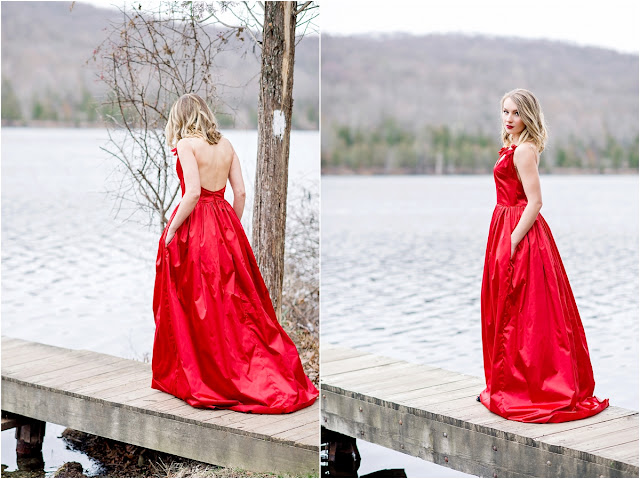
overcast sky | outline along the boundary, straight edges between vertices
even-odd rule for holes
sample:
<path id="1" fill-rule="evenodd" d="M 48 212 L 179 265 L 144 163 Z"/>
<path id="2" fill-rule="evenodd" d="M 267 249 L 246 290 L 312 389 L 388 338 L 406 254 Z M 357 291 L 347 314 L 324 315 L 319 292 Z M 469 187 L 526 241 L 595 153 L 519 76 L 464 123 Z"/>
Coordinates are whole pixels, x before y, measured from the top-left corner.
<path id="1" fill-rule="evenodd" d="M 638 0 L 531 0 L 527 1 L 465 0 L 416 0 L 401 2 L 374 0 L 320 0 L 320 27 L 322 32 L 341 35 L 369 33 L 386 33 L 401 32 L 417 34 L 460 32 L 470 34 L 478 33 L 499 36 L 510 36 L 559 40 L 577 44 L 603 47 L 629 53 L 637 53 L 640 46 L 639 23 L 640 9 Z M 111 3 L 122 5 L 123 1 L 103 0 L 79 0 L 94 5 L 106 7 Z M 157 4 L 157 0 L 138 0 L 144 5 Z M 135 3 L 129 0 L 127 4 Z"/>
<path id="2" fill-rule="evenodd" d="M 325 0 L 320 2 L 320 24 L 322 33 L 341 34 L 381 33 L 402 32 L 416 34 L 459 32 L 470 34 L 474 33 L 567 41 L 581 45 L 593 45 L 637 54 L 639 48 L 638 21 L 640 11 L 637 0 L 597 0 L 593 1 L 559 0 L 514 1 L 476 0 L 428 0 L 403 2 L 350 0 Z"/>

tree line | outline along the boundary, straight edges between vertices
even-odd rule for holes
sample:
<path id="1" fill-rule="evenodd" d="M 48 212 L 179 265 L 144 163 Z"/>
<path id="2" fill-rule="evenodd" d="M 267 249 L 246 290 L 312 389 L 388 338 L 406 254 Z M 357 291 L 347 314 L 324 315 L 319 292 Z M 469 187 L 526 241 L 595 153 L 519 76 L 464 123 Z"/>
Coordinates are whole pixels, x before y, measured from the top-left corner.
<path id="1" fill-rule="evenodd" d="M 376 127 L 353 127 L 334 123 L 331 128 L 323 129 L 323 141 L 321 159 L 323 173 L 434 174 L 485 174 L 491 172 L 496 161 L 498 149 L 502 146 L 497 135 L 493 136 L 481 132 L 457 131 L 446 125 L 424 125 L 412 129 L 402 127 L 396 118 L 386 118 Z M 597 142 L 571 136 L 565 139 L 553 139 L 541 155 L 540 171 L 544 173 L 565 170 L 594 173 L 638 170 L 638 135 L 631 141 L 626 143 L 607 133 L 604 141 Z"/>
<path id="2" fill-rule="evenodd" d="M 14 88 L 11 80 L 3 75 L 2 84 L 1 117 L 3 124 L 27 126 L 35 122 L 43 121 L 79 125 L 91 124 L 102 125 L 104 118 L 113 117 L 119 120 L 123 120 L 121 113 L 113 104 L 112 95 L 108 94 L 99 99 L 84 86 L 79 95 L 73 95 L 61 93 L 50 88 L 32 95 L 30 101 L 21 101 Z M 292 128 L 303 130 L 318 124 L 318 107 L 316 103 L 303 100 L 301 105 L 292 112 Z M 220 128 L 234 128 L 236 125 L 234 112 L 215 111 Z M 249 128 L 258 129 L 258 111 L 255 107 L 249 114 Z M 130 121 L 135 120 L 135 112 L 131 111 Z"/>

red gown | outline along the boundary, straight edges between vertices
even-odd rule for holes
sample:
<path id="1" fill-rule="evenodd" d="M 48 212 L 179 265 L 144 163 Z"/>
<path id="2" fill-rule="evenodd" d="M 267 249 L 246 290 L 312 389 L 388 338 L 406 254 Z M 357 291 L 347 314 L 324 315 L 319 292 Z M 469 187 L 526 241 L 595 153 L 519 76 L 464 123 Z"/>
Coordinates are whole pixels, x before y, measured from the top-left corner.
<path id="1" fill-rule="evenodd" d="M 481 308 L 484 368 L 487 387 L 480 395 L 481 402 L 491 411 L 510 420 L 541 423 L 562 422 L 579 419 L 597 414 L 608 406 L 608 399 L 600 400 L 592 395 L 595 385 L 584 331 L 570 285 L 557 248 L 548 225 L 540 213 L 535 222 L 517 247 L 511 260 L 511 236 L 527 204 L 527 199 L 513 162 L 513 156 L 516 145 L 500 149 L 500 158 L 494 168 L 497 197 L 489 232 L 482 283 Z"/>
<path id="2" fill-rule="evenodd" d="M 179 397 L 194 407 L 207 408 L 225 408 L 243 412 L 274 414 L 292 412 L 313 404 L 318 396 L 318 390 L 305 374 L 295 345 L 278 322 L 266 287 L 241 223 L 232 207 L 224 198 L 224 189 L 213 191 L 202 188 L 198 203 L 167 246 L 164 245 L 168 227 L 177 210 L 176 206 L 160 239 L 157 256 L 153 308 L 156 327 L 154 341 L 152 363 L 153 377 L 151 387 Z M 183 195 L 186 190 L 179 158 L 176 167 Z"/>

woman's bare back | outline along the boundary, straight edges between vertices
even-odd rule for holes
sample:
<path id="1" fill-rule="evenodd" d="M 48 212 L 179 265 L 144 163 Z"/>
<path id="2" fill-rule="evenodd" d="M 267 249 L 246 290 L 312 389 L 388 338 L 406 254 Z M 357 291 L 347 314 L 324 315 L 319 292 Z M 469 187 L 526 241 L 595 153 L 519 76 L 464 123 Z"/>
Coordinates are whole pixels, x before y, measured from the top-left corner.
<path id="1" fill-rule="evenodd" d="M 192 146 L 198 167 L 201 187 L 211 191 L 216 191 L 225 187 L 229 176 L 231 166 L 234 156 L 234 150 L 230 143 L 226 138 L 222 137 L 217 144 L 211 145 L 203 139 L 197 138 L 188 138 Z"/>

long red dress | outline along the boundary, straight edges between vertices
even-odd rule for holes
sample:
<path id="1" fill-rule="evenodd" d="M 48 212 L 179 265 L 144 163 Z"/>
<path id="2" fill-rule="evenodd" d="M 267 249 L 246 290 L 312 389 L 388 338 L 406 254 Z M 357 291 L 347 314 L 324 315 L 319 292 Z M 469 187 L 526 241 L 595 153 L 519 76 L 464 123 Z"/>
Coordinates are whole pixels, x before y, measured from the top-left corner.
<path id="1" fill-rule="evenodd" d="M 540 423 L 569 421 L 597 414 L 608 406 L 608 398 L 602 401 L 593 396 L 594 380 L 584 331 L 570 285 L 557 248 L 548 225 L 540 213 L 535 222 L 517 247 L 511 260 L 511 234 L 517 225 L 528 201 L 513 162 L 515 145 L 500 149 L 500 157 L 493 170 L 497 193 L 497 203 L 492 216 L 486 252 L 481 296 L 482 337 L 485 375 L 487 387 L 480 395 L 481 402 L 492 412 L 511 420 Z"/>
<path id="2" fill-rule="evenodd" d="M 311 405 L 318 396 L 318 390 L 305 374 L 295 345 L 278 322 L 266 287 L 241 223 L 232 207 L 224 198 L 224 189 L 213 191 L 202 188 L 198 203 L 166 247 L 164 243 L 170 221 L 160 239 L 157 256 L 153 308 L 156 326 L 152 362 L 153 377 L 151 387 L 179 397 L 194 407 L 207 408 L 225 408 L 243 412 L 274 414 L 291 412 Z M 186 190 L 179 158 L 176 167 L 183 195 Z M 176 214 L 177 206 L 171 216 L 171 221 Z"/>

